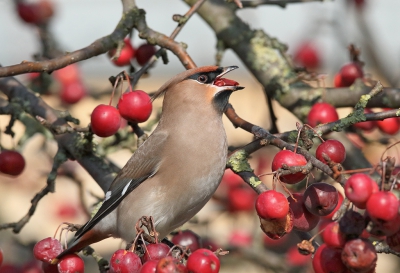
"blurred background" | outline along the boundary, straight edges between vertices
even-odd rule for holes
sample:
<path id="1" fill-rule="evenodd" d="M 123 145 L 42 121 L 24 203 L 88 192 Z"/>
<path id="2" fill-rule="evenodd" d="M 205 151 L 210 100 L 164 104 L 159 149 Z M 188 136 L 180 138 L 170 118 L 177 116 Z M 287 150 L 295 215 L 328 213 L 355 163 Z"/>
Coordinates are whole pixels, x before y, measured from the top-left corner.
<path id="1" fill-rule="evenodd" d="M 374 0 L 356 1 L 346 0 L 288 4 L 285 9 L 271 4 L 238 11 L 239 16 L 254 29 L 262 29 L 269 35 L 288 45 L 290 55 L 312 54 L 311 68 L 322 75 L 320 85 L 333 86 L 333 78 L 342 66 L 350 60 L 347 47 L 351 42 L 361 49 L 361 60 L 365 62 L 365 71 L 375 79 L 379 79 L 386 85 L 398 87 L 400 64 L 400 36 L 394 35 L 400 20 L 397 12 L 400 7 L 400 2 L 393 0 L 382 1 Z M 309 258 L 301 260 L 291 249 L 300 240 L 295 236 L 289 235 L 278 241 L 267 240 L 259 227 L 259 223 L 253 207 L 254 194 L 244 189 L 234 192 L 230 190 L 237 178 L 227 175 L 212 201 L 189 223 L 182 227 L 192 229 L 204 238 L 210 238 L 215 245 L 232 250 L 232 254 L 222 258 L 222 272 L 312 272 Z M 64 164 L 57 179 L 56 192 L 45 197 L 40 203 L 34 215 L 18 236 L 7 230 L 0 232 L 0 246 L 3 250 L 5 263 L 21 266 L 32 259 L 31 248 L 36 241 L 53 235 L 58 225 L 63 222 L 84 223 L 87 219 L 87 211 L 102 195 L 102 191 L 84 169 L 75 162 L 70 161 Z M 1 147 L 9 149 L 17 147 L 26 159 L 26 167 L 23 173 L 16 178 L 0 175 L 0 223 L 15 222 L 26 214 L 32 198 L 45 184 L 57 147 L 56 143 L 38 134 L 16 147 L 24 131 L 24 127 L 18 121 L 14 127 L 16 134 L 14 140 L 8 135 L 1 133 Z M 111 33 L 120 19 L 122 8 L 119 1 L 103 0 L 53 0 L 55 12 L 49 27 L 60 48 L 66 51 L 73 51 L 87 46 L 97 39 Z M 107 55 L 101 55 L 79 63 L 80 76 L 88 95 L 75 104 L 66 104 L 56 95 L 61 84 L 54 82 L 50 88 L 50 95 L 44 95 L 43 99 L 55 109 L 66 109 L 85 126 L 90 122 L 90 114 L 99 103 L 108 103 L 111 87 L 108 78 L 121 72 L 123 68 L 114 66 Z M 0 5 L 0 65 L 7 66 L 33 59 L 33 55 L 39 52 L 41 47 L 36 28 L 22 21 L 18 15 L 14 0 L 1 0 Z M 265 99 L 262 88 L 231 50 L 226 50 L 221 66 L 236 65 L 241 67 L 228 76 L 247 88 L 232 95 L 231 102 L 241 117 L 267 129 L 270 123 Z M 188 44 L 188 52 L 198 66 L 215 64 L 216 42 L 215 33 L 195 14 L 175 40 Z M 146 19 L 149 27 L 168 36 L 177 25 L 171 19 L 174 14 L 184 14 L 189 8 L 183 1 L 173 1 L 137 0 L 137 6 L 146 10 Z M 148 76 L 140 80 L 137 87 L 149 93 L 156 91 L 164 82 L 185 69 L 176 57 L 168 51 L 170 63 L 166 65 L 159 62 L 150 71 Z M 277 150 L 269 146 L 253 155 L 251 163 L 257 174 L 270 172 L 270 163 Z M 252 135 L 234 127 L 225 119 L 229 145 L 242 146 L 252 140 Z M 296 118 L 274 102 L 280 131 L 295 129 Z M 398 272 L 399 260 L 392 255 L 379 255 L 377 272 Z M 93 246 L 99 253 L 108 258 L 118 248 L 124 246 L 121 240 L 110 239 Z M 377 162 L 385 146 L 374 144 L 363 147 L 367 158 L 373 163 Z M 108 154 L 112 161 L 122 167 L 133 151 L 121 149 Z M 86 259 L 87 272 L 96 272 L 95 262 L 91 259 Z M 0 116 L 0 130 L 4 131 L 9 121 L 8 116 Z M 144 43 L 135 32 L 131 41 L 135 48 Z M 150 121 L 156 118 L 162 100 L 157 100 Z M 32 79 L 26 75 L 16 76 L 22 82 L 28 84 Z M 340 109 L 339 113 L 342 118 L 350 109 Z M 271 177 L 265 176 L 263 180 L 270 187 Z M 369 136 L 375 137 L 380 132 L 372 131 Z M 397 151 L 390 151 L 391 155 L 398 157 Z M 302 62 L 302 57 L 297 57 L 298 62 Z M 74 178 L 67 177 L 72 172 Z"/>

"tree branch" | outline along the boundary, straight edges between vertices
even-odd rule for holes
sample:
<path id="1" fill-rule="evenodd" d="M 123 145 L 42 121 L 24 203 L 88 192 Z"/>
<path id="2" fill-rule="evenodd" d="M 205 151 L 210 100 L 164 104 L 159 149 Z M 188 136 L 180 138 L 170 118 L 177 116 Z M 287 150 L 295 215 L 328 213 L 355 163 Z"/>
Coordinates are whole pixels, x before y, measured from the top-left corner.
<path id="1" fill-rule="evenodd" d="M 68 160 L 64 150 L 59 149 L 54 158 L 53 166 L 51 171 L 48 176 L 47 185 L 38 193 L 34 197 L 31 201 L 31 206 L 27 214 L 21 219 L 17 222 L 13 223 L 8 223 L 0 225 L 0 230 L 10 228 L 12 228 L 14 233 L 19 233 L 23 227 L 27 224 L 35 212 L 40 200 L 46 195 L 55 191 L 55 180 L 57 176 L 57 171 L 61 164 Z"/>
<path id="2" fill-rule="evenodd" d="M 0 67 L 0 77 L 16 75 L 31 72 L 45 72 L 50 73 L 55 70 L 59 69 L 71 64 L 105 53 L 113 48 L 130 33 L 133 28 L 136 28 L 139 32 L 139 37 L 146 39 L 153 44 L 157 44 L 172 51 L 187 69 L 195 66 L 194 62 L 186 52 L 185 48 L 180 44 L 165 35 L 150 29 L 147 25 L 145 18 L 145 11 L 135 7 L 124 13 L 120 21 L 113 32 L 111 34 L 97 40 L 87 47 L 75 51 L 49 60 L 33 62 L 29 62 L 25 61 L 20 64 L 4 67 Z"/>
<path id="3" fill-rule="evenodd" d="M 109 187 L 114 177 L 114 172 L 120 170 L 115 165 L 103 158 L 101 158 L 94 154 L 92 150 L 92 144 L 87 142 L 79 133 L 72 133 L 70 134 L 58 135 L 54 137 L 58 143 L 60 149 L 64 149 L 70 158 L 77 160 L 89 173 L 104 191 L 105 192 Z M 50 124 L 55 126 L 68 125 L 67 121 L 69 120 L 65 114 L 65 113 L 53 109 L 34 93 L 21 84 L 19 81 L 12 77 L 7 77 L 5 78 L 0 78 L 0 89 L 8 98 L 11 104 L 16 104 L 23 108 L 24 111 L 33 117 L 39 116 L 44 118 Z"/>

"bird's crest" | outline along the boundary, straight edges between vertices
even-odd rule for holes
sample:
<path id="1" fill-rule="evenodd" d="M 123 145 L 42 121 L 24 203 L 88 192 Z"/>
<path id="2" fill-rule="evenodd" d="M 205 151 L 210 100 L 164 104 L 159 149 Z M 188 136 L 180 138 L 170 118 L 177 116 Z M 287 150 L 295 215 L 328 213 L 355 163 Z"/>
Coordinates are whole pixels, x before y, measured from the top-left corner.
<path id="1" fill-rule="evenodd" d="M 187 78 L 194 74 L 204 72 L 209 72 L 217 70 L 220 67 L 216 66 L 202 66 L 204 67 L 199 67 L 187 70 L 173 77 L 161 86 L 157 92 L 152 96 L 152 101 L 153 101 L 158 98 L 165 94 L 170 86 L 181 81 L 182 81 Z"/>

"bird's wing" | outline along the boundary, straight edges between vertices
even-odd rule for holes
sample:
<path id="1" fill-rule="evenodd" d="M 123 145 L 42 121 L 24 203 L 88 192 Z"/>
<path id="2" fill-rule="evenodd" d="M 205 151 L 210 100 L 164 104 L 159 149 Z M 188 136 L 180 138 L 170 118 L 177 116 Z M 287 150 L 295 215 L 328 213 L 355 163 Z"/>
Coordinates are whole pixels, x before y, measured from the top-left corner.
<path id="1" fill-rule="evenodd" d="M 147 179 L 155 174 L 158 170 L 162 158 L 161 154 L 168 135 L 166 132 L 154 132 L 138 149 L 129 160 L 125 166 L 121 170 L 115 178 L 106 194 L 105 198 L 101 206 L 94 216 L 83 226 L 75 233 L 75 242 L 107 215 L 116 208 L 125 197 Z"/>

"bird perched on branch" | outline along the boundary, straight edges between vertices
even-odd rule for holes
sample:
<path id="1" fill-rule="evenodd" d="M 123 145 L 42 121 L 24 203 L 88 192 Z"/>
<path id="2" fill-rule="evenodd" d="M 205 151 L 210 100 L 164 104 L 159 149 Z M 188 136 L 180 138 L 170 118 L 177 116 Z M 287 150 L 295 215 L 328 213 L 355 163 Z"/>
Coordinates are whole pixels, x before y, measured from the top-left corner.
<path id="1" fill-rule="evenodd" d="M 237 82 L 221 77 L 225 74 L 237 68 L 237 66 L 222 67 L 212 66 L 206 66 L 188 70 L 177 75 L 164 84 L 154 97 L 164 95 L 163 110 L 158 126 L 145 142 L 139 147 L 119 173 L 106 193 L 104 201 L 95 215 L 76 232 L 73 243 L 56 258 L 78 251 L 91 244 L 109 237 L 117 237 L 129 242 L 135 238 L 136 232 L 134 227 L 137 220 L 143 216 L 153 216 L 156 228 L 162 238 L 175 229 L 190 219 L 206 204 L 219 185 L 226 166 L 227 152 L 227 140 L 222 121 L 222 116 L 232 92 L 243 88 Z"/>

